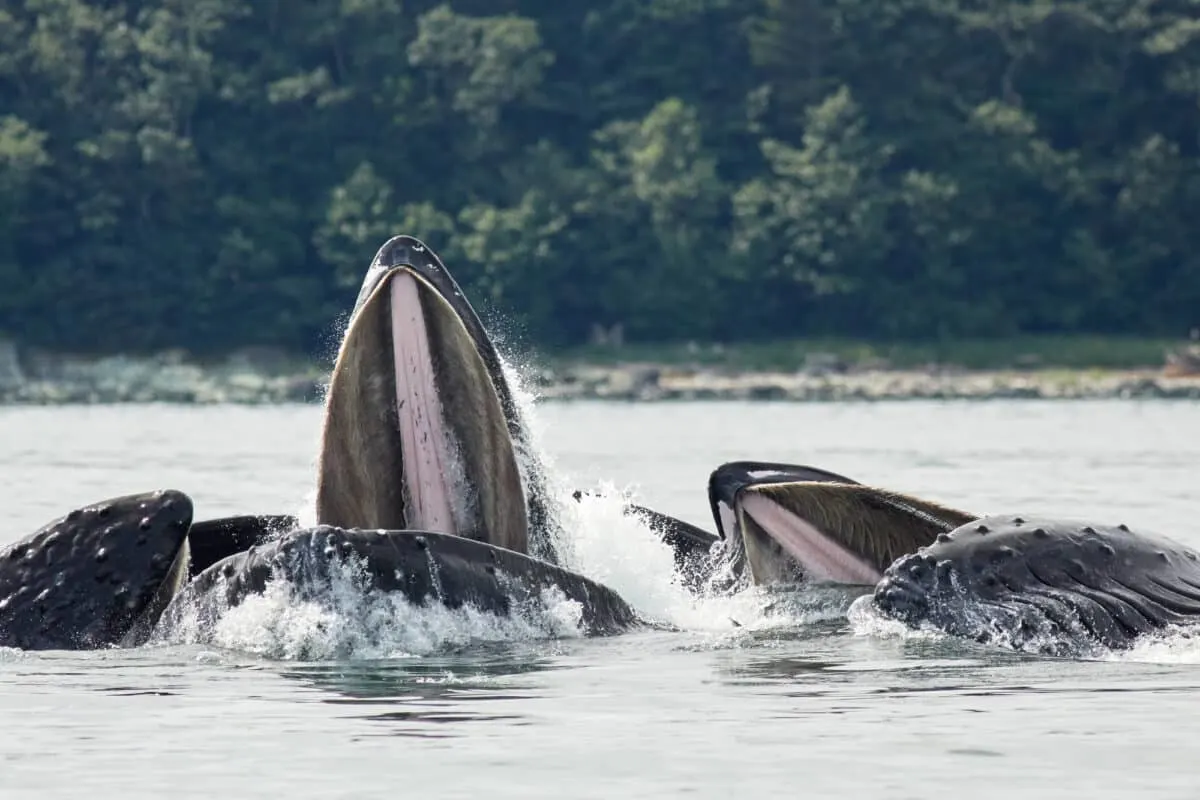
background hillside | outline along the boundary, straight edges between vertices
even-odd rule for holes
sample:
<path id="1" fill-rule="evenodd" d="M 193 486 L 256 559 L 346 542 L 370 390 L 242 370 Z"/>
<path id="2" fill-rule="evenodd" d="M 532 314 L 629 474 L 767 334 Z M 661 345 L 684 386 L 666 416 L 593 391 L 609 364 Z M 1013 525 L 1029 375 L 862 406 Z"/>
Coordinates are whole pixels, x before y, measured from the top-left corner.
<path id="1" fill-rule="evenodd" d="M 963 0 L 460 0 L 451 5 L 413 0 L 159 0 L 155 2 L 12 0 L 0 8 L 0 331 L 35 346 L 101 352 L 183 347 L 203 354 L 250 344 L 312 349 L 353 299 L 361 272 L 380 243 L 394 232 L 417 234 L 442 254 L 481 311 L 500 310 L 513 334 L 550 348 L 583 343 L 597 327 L 620 326 L 627 342 L 742 341 L 816 336 L 937 341 L 1068 334 L 1183 336 L 1200 320 L 1200 7 L 1198 0 L 1090 0 L 1064 3 Z"/>

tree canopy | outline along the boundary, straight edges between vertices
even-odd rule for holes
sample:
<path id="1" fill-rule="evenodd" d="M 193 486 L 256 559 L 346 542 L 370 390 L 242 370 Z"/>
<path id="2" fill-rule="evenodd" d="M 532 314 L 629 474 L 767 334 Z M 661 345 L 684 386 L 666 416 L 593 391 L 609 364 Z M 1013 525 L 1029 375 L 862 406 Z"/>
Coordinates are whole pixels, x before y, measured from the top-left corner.
<path id="1" fill-rule="evenodd" d="M 534 342 L 552 346 L 583 342 L 595 326 L 621 325 L 628 340 L 739 340 L 814 335 L 938 339 L 1040 333 L 1183 334 L 1200 319 L 1200 116 L 1200 0 L 601 0 L 585 3 L 539 0 L 308 0 L 13 0 L 0 8 L 0 331 L 39 346 L 100 351 L 185 347 L 204 353 L 252 343 L 311 348 L 352 301 L 361 275 L 378 246 L 394 233 L 416 234 L 441 254 L 481 313 L 497 312 Z"/>

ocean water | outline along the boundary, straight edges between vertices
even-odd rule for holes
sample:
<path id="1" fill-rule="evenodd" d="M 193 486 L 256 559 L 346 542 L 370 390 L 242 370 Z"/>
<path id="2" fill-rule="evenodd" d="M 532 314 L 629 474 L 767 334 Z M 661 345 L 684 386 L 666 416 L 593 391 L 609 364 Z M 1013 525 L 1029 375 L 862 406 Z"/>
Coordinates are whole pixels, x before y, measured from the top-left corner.
<path id="1" fill-rule="evenodd" d="M 341 798 L 880 797 L 892 798 L 1200 797 L 1200 641 L 1167 639 L 1096 661 L 1028 657 L 850 618 L 835 597 L 767 612 L 753 595 L 697 602 L 672 583 L 670 553 L 607 499 L 570 509 L 572 565 L 613 587 L 644 613 L 680 629 L 585 640 L 555 608 L 517 621 L 400 607 L 365 615 L 299 606 L 280 593 L 244 607 L 211 641 L 89 653 L 0 652 L 0 798 L 117 797 Z M 724 461 L 747 458 L 807 463 L 981 513 L 1056 514 L 1150 528 L 1200 547 L 1196 471 L 1200 458 L 1200 404 L 1167 401 L 1001 402 L 978 403 L 784 404 L 780 403 L 546 404 L 534 410 L 535 428 L 557 490 L 604 487 L 711 529 L 704 488 L 709 471 Z M 252 512 L 304 512 L 311 492 L 320 413 L 318 407 L 150 407 L 0 408 L 1 543 L 21 537 L 73 507 L 125 493 L 172 486 L 190 494 L 200 518 Z"/>

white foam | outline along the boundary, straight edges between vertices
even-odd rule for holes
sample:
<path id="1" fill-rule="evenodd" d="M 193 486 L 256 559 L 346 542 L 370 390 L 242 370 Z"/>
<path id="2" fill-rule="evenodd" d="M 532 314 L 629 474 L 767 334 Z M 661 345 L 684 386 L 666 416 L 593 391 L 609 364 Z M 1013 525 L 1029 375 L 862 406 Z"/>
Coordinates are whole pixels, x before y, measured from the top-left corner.
<path id="1" fill-rule="evenodd" d="M 891 639 L 922 640 L 934 640 L 948 638 L 946 634 L 927 627 L 918 629 L 910 628 L 901 622 L 881 615 L 874 606 L 870 594 L 864 594 L 852 603 L 846 615 L 853 633 L 858 636 Z"/>
<path id="2" fill-rule="evenodd" d="M 1128 650 L 1108 654 L 1104 660 L 1135 662 L 1140 663 L 1185 664 L 1200 663 L 1200 627 L 1195 626 L 1181 627 L 1171 626 L 1156 634 L 1142 637 Z"/>
<path id="3" fill-rule="evenodd" d="M 304 495 L 299 508 L 295 510 L 294 515 L 296 517 L 298 527 L 305 528 L 317 526 L 316 507 L 317 488 L 314 484 Z"/>
<path id="4" fill-rule="evenodd" d="M 173 644 L 203 644 L 281 660 L 380 659 L 418 656 L 472 643 L 580 637 L 581 633 L 581 608 L 556 590 L 545 592 L 535 601 L 516 606 L 511 614 L 503 617 L 467 606 L 451 609 L 437 603 L 426 606 L 409 603 L 402 595 L 368 591 L 368 581 L 360 564 L 350 560 L 333 568 L 330 590 L 317 601 L 300 596 L 293 585 L 279 576 L 268 583 L 265 593 L 248 597 L 236 606 L 215 609 L 215 619 L 193 607 L 155 633 L 155 642 Z"/>

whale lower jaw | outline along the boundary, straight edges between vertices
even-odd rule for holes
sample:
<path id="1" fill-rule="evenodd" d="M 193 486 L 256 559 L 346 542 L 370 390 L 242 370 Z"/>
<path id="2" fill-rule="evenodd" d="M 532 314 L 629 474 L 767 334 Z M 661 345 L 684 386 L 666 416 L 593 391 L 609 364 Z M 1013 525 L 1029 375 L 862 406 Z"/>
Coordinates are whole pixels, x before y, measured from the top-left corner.
<path id="1" fill-rule="evenodd" d="M 175 598 L 162 616 L 158 635 L 169 639 L 173 629 L 215 626 L 224 613 L 253 596 L 263 594 L 272 582 L 287 581 L 300 599 L 320 603 L 331 600 L 337 575 L 349 564 L 364 581 L 361 591 L 395 594 L 418 606 L 438 604 L 451 609 L 466 607 L 504 617 L 531 602 L 539 602 L 545 591 L 560 592 L 563 599 L 578 604 L 582 633 L 594 636 L 618 633 L 643 624 L 632 608 L 614 591 L 583 576 L 526 555 L 465 538 L 435 532 L 346 529 L 327 526 L 296 530 L 224 559 L 198 575 Z"/>
<path id="2" fill-rule="evenodd" d="M 801 575 L 808 581 L 868 585 L 876 583 L 883 574 L 861 556 L 844 546 L 817 526 L 763 495 L 750 493 L 745 496 L 739 505 L 740 512 L 738 526 L 742 534 L 748 562 L 755 582 L 761 584 L 784 582 L 794 574 Z M 792 564 L 798 565 L 794 572 L 788 568 Z"/>
<path id="3" fill-rule="evenodd" d="M 740 579 L 747 574 L 754 584 L 763 586 L 807 582 L 868 586 L 875 584 L 896 558 L 933 542 L 936 536 L 973 519 L 975 515 L 918 498 L 868 486 L 831 472 L 807 466 L 752 462 L 731 462 L 718 467 L 709 478 L 709 502 L 719 533 L 725 542 L 724 553 L 728 571 Z"/>

